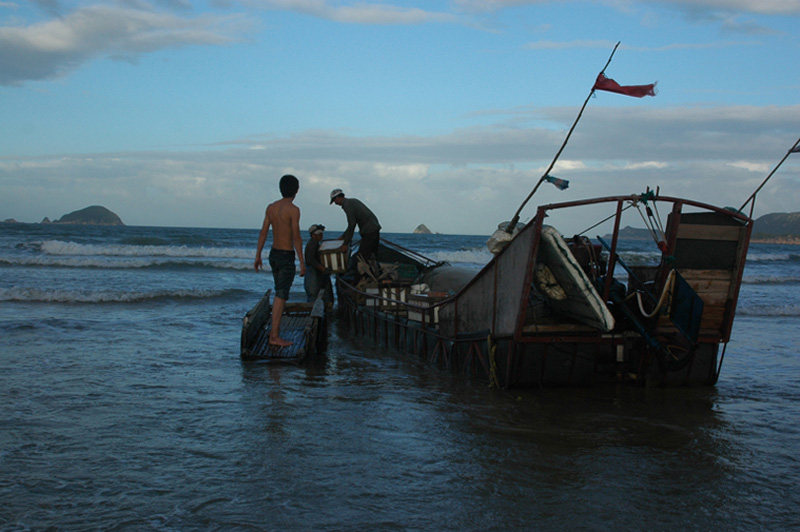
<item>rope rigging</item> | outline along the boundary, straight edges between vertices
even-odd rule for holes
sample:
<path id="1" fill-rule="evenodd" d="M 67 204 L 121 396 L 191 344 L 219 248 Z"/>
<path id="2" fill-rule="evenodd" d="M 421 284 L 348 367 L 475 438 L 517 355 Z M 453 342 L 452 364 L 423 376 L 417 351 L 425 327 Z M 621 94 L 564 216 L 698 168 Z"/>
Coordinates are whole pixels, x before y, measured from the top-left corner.
<path id="1" fill-rule="evenodd" d="M 506 229 L 507 233 L 511 234 L 519 221 L 521 211 L 538 189 L 543 182 L 547 180 L 550 171 L 552 170 L 561 154 L 565 148 L 584 111 L 595 92 L 596 88 L 593 86 L 589 94 L 583 104 L 576 118 L 568 132 L 562 144 L 550 164 L 532 190 L 519 207 Z M 600 74 L 602 75 L 610 64 L 615 53 L 621 42 L 617 42 Z"/>

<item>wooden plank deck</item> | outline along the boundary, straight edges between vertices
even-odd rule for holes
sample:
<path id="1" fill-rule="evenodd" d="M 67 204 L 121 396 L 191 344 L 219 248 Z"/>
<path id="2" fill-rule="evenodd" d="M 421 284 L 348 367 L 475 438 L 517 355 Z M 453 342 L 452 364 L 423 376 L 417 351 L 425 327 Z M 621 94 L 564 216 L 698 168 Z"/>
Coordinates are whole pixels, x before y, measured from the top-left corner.
<path id="1" fill-rule="evenodd" d="M 307 357 L 314 356 L 325 350 L 327 343 L 327 326 L 325 322 L 325 312 L 324 293 L 320 295 L 313 303 L 305 302 L 287 302 L 281 321 L 281 337 L 294 343 L 284 347 L 269 345 L 269 336 L 272 324 L 271 315 L 270 292 L 268 291 L 256 305 L 246 315 L 243 321 L 241 344 L 241 358 L 245 359 L 289 363 L 300 363 Z"/>
<path id="2" fill-rule="evenodd" d="M 294 343 L 290 346 L 282 347 L 269 345 L 268 341 L 271 328 L 271 322 L 269 322 L 260 330 L 252 348 L 251 358 L 268 359 L 286 362 L 298 362 L 303 359 L 306 353 L 306 326 L 309 319 L 309 315 L 284 315 L 281 321 L 281 337 Z"/>

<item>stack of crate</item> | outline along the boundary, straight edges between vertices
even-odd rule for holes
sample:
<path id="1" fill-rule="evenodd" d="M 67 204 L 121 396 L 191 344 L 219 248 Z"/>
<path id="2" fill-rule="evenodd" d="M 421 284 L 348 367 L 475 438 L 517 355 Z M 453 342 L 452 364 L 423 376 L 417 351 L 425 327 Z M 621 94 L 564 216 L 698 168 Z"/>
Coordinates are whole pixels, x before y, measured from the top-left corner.
<path id="1" fill-rule="evenodd" d="M 349 258 L 349 247 L 341 251 L 343 241 L 339 240 L 329 240 L 320 242 L 319 251 L 320 262 L 326 267 L 330 269 L 332 273 L 337 274 L 343 273 L 347 271 Z"/>
<path id="2" fill-rule="evenodd" d="M 434 305 L 441 302 L 447 298 L 446 292 L 426 292 L 428 293 L 411 294 L 409 297 L 410 306 L 408 316 L 408 320 L 422 322 L 424 317 L 424 322 L 429 325 L 434 325 L 438 324 L 439 318 L 439 307 Z"/>
<path id="3" fill-rule="evenodd" d="M 405 310 L 405 304 L 409 297 L 409 286 L 385 285 L 381 285 L 376 287 L 369 287 L 364 291 L 369 295 L 379 296 L 386 299 L 372 298 L 368 298 L 366 302 L 366 307 L 374 307 L 384 311 L 388 311 Z"/>

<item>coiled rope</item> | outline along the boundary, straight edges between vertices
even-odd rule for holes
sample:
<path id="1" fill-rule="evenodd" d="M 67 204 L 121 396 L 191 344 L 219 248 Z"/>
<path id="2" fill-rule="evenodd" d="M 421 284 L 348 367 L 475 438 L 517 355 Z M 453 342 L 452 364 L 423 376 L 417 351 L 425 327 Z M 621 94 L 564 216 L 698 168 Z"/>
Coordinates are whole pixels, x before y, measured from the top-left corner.
<path id="1" fill-rule="evenodd" d="M 672 291 L 675 280 L 675 270 L 671 269 L 668 277 L 658 301 L 653 311 L 649 313 L 645 311 L 642 300 L 642 295 L 640 291 L 635 292 L 640 312 L 646 318 L 652 318 L 658 313 L 659 313 L 667 298 L 667 297 Z"/>

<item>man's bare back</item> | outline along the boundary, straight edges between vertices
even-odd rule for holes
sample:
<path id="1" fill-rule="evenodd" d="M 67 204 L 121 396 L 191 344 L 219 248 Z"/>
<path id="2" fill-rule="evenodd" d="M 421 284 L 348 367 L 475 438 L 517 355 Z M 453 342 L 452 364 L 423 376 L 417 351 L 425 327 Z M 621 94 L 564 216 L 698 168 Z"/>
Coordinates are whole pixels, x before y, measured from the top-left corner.
<path id="1" fill-rule="evenodd" d="M 273 237 L 272 248 L 282 250 L 293 250 L 294 246 L 294 227 L 299 227 L 300 209 L 292 203 L 292 198 L 284 198 L 274 202 L 267 207 L 266 216 L 273 228 Z"/>
<path id="2" fill-rule="evenodd" d="M 272 238 L 272 249 L 284 251 L 296 251 L 300 264 L 300 276 L 305 276 L 305 266 L 302 253 L 302 240 L 299 229 L 300 210 L 293 202 L 293 196 L 273 202 L 266 208 L 263 224 L 259 236 L 256 258 L 254 265 L 257 272 L 262 266 L 261 253 L 271 226 L 273 231 Z"/>

